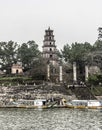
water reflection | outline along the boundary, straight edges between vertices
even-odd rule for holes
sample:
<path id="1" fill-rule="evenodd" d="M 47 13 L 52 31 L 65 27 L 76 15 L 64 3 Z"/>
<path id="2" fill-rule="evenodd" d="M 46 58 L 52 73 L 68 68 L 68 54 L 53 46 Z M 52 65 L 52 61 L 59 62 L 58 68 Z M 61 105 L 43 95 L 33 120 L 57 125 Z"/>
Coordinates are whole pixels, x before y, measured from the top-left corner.
<path id="1" fill-rule="evenodd" d="M 102 130 L 102 111 L 100 110 L 87 110 L 81 109 L 83 110 L 75 109 L 49 109 L 43 110 L 25 109 L 0 109 L 0 130 Z"/>

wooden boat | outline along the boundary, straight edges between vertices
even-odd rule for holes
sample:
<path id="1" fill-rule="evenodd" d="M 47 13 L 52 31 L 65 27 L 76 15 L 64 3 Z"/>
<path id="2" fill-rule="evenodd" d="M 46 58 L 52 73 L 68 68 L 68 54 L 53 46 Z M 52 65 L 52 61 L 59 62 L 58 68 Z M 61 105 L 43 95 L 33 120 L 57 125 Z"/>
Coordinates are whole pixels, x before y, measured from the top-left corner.
<path id="1" fill-rule="evenodd" d="M 102 101 L 94 100 L 73 100 L 71 101 L 66 103 L 66 107 L 68 108 L 72 108 L 83 109 L 102 109 Z"/>

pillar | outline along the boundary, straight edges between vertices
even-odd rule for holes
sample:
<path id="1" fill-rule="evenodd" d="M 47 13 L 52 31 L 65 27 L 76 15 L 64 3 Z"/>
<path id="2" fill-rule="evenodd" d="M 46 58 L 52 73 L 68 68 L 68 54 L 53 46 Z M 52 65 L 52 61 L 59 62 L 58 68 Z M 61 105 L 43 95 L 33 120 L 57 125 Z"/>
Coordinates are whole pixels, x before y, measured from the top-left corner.
<path id="1" fill-rule="evenodd" d="M 47 64 L 47 80 L 50 80 L 50 66 L 51 65 Z"/>
<path id="2" fill-rule="evenodd" d="M 77 77 L 76 66 L 76 62 L 74 62 L 73 65 L 73 81 L 76 82 L 77 81 Z"/>
<path id="3" fill-rule="evenodd" d="M 62 76 L 62 65 L 60 65 L 59 68 L 59 80 L 61 83 L 63 79 Z"/>
<path id="4" fill-rule="evenodd" d="M 85 81 L 89 80 L 88 79 L 88 65 L 85 65 Z"/>

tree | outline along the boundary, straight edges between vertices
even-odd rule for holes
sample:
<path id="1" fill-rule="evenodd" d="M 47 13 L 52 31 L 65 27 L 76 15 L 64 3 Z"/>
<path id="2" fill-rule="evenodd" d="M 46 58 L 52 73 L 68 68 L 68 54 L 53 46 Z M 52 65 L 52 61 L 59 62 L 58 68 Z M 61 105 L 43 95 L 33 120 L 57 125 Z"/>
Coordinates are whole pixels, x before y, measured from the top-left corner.
<path id="1" fill-rule="evenodd" d="M 90 77 L 89 75 L 88 82 L 92 85 L 96 85 L 98 81 L 98 80 L 96 75 L 91 75 Z"/>
<path id="2" fill-rule="evenodd" d="M 67 44 L 65 45 L 64 46 L 62 51 L 61 49 L 61 54 L 59 54 L 63 56 L 61 56 L 66 62 L 71 61 L 71 47 Z"/>
<path id="3" fill-rule="evenodd" d="M 102 41 L 97 40 L 94 44 L 93 47 L 94 47 L 94 51 L 102 51 Z"/>
<path id="4" fill-rule="evenodd" d="M 16 42 L 10 41 L 8 42 L 1 42 L 0 45 L 0 55 L 1 63 L 0 63 L 2 67 L 2 70 L 6 70 L 7 73 L 10 73 L 10 71 L 12 64 L 17 62 L 17 58 L 18 44 Z"/>
<path id="5" fill-rule="evenodd" d="M 70 45 L 66 44 L 66 46 L 65 44 L 62 51 L 61 49 L 62 57 L 63 57 L 65 61 L 70 62 L 72 65 L 74 61 L 75 63 L 76 61 L 77 67 L 78 69 L 80 74 L 82 74 L 84 71 L 84 66 L 87 60 L 86 59 L 87 52 L 88 54 L 92 49 L 93 48 L 90 44 L 90 43 L 85 42 L 83 45 L 83 43 L 79 43 L 75 42 L 77 43 L 73 43 Z"/>
<path id="6" fill-rule="evenodd" d="M 34 79 L 41 80 L 46 80 L 47 70 L 47 65 L 45 60 L 41 57 L 38 57 L 40 58 L 36 59 L 34 63 L 32 68 L 28 71 L 30 76 Z"/>
<path id="7" fill-rule="evenodd" d="M 88 79 L 88 82 L 92 85 L 99 85 L 97 84 L 102 83 L 102 74 L 93 74 L 95 75 L 90 75 Z"/>
<path id="8" fill-rule="evenodd" d="M 86 58 L 86 62 L 87 61 L 89 65 L 94 65 L 98 66 L 101 70 L 102 68 L 102 41 L 97 40 L 94 44 L 90 52 L 88 52 L 85 58 Z"/>
<path id="9" fill-rule="evenodd" d="M 86 54 L 92 50 L 92 45 L 91 47 L 90 43 L 85 42 L 84 44 L 80 43 L 75 42 L 77 43 L 72 43 L 71 46 L 67 44 L 65 45 L 64 46 L 62 51 L 61 49 L 62 57 L 66 60 L 64 61 L 68 61 L 72 63 L 75 62 L 77 63 L 82 62 L 85 60 L 84 58 Z"/>
<path id="10" fill-rule="evenodd" d="M 18 58 L 21 63 L 22 61 L 22 65 L 23 65 L 25 71 L 31 68 L 36 60 L 38 58 L 39 58 L 41 53 L 40 52 L 38 49 L 38 45 L 33 41 L 29 41 L 26 43 L 24 43 L 19 47 L 18 52 Z"/>

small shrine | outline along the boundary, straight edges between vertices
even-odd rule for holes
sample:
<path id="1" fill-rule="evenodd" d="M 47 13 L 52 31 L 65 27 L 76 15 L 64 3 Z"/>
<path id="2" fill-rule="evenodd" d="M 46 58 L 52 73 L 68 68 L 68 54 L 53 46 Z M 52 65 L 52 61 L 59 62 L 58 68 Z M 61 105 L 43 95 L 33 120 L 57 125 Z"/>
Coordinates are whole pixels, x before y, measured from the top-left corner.
<path id="1" fill-rule="evenodd" d="M 23 69 L 22 65 L 18 64 L 13 64 L 11 68 L 11 73 L 14 74 L 22 74 L 23 73 Z"/>

